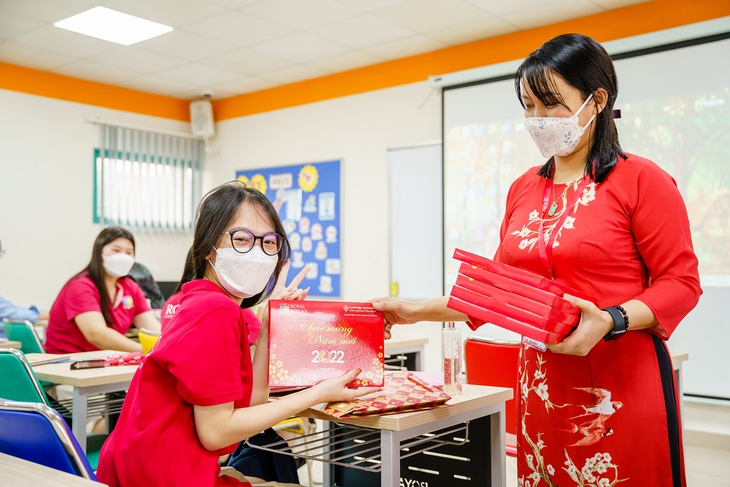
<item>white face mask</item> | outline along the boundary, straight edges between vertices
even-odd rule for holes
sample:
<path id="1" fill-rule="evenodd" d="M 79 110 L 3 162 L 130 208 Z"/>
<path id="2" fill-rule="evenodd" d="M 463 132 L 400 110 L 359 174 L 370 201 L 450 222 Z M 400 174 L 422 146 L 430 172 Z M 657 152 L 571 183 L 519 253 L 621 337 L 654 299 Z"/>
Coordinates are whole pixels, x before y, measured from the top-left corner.
<path id="1" fill-rule="evenodd" d="M 103 262 L 103 266 L 107 273 L 113 277 L 120 278 L 128 275 L 135 263 L 135 258 L 127 254 L 121 253 L 116 253 L 108 255 L 102 255 Z"/>
<path id="2" fill-rule="evenodd" d="M 217 254 L 216 265 L 211 262 L 221 285 L 230 294 L 239 298 L 247 298 L 260 293 L 265 287 L 274 271 L 278 261 L 278 255 L 266 255 L 259 246 L 254 246 L 248 253 L 239 253 L 234 248 L 215 249 Z"/>
<path id="3" fill-rule="evenodd" d="M 593 95 L 591 94 L 575 114 L 570 117 L 534 117 L 526 118 L 524 122 L 525 127 L 540 151 L 543 157 L 548 158 L 554 156 L 568 156 L 574 151 L 582 136 L 586 127 L 590 124 L 595 117 L 595 115 L 587 122 L 585 126 L 581 126 L 578 119 L 578 115 L 586 105 Z"/>

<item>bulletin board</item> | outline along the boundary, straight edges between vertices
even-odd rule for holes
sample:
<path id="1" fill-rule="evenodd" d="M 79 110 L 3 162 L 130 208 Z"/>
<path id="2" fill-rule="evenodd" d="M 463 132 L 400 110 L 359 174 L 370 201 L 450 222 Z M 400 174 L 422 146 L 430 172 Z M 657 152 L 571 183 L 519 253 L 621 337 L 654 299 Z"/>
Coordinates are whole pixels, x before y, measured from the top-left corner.
<path id="1" fill-rule="evenodd" d="M 281 219 L 292 249 L 290 279 L 307 264 L 312 264 L 312 268 L 299 287 L 310 287 L 309 296 L 328 297 L 341 297 L 340 195 L 341 197 L 340 160 L 253 170 L 236 170 L 236 179 L 261 191 L 273 204 Z"/>

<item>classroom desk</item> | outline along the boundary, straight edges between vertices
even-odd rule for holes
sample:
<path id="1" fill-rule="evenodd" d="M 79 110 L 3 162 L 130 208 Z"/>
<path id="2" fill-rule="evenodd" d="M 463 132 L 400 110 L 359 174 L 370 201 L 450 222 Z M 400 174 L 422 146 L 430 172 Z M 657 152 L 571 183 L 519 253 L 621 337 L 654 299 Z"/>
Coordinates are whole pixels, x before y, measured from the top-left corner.
<path id="1" fill-rule="evenodd" d="M 512 389 L 487 386 L 463 385 L 463 395 L 452 398 L 448 403 L 452 407 L 413 412 L 353 419 L 337 419 L 336 423 L 379 430 L 381 441 L 379 456 L 381 463 L 381 487 L 398 487 L 401 483 L 401 442 L 417 436 L 431 433 L 455 425 L 480 418 L 488 418 L 490 423 L 489 457 L 482 459 L 491 465 L 491 487 L 504 486 L 506 481 L 505 461 L 505 402 L 513 397 Z M 297 415 L 331 422 L 333 418 L 317 410 L 308 409 Z M 325 467 L 324 487 L 332 486 L 329 469 Z M 467 444 L 458 448 L 469 448 Z"/>
<path id="2" fill-rule="evenodd" d="M 34 366 L 33 369 L 39 380 L 51 382 L 55 384 L 69 385 L 73 387 L 72 417 L 73 425 L 73 432 L 82 450 L 86 453 L 86 429 L 88 396 L 93 395 L 127 390 L 138 366 L 119 366 L 80 370 L 71 370 L 69 362 L 50 364 Z M 124 354 L 125 352 L 103 350 L 99 351 L 70 354 L 72 359 L 88 359 L 115 354 Z M 39 354 L 29 354 L 31 358 Z"/>
<path id="3" fill-rule="evenodd" d="M 10 341 L 6 339 L 0 339 L 0 348 L 7 348 L 20 349 L 22 345 L 21 342 L 15 341 Z"/>
<path id="4" fill-rule="evenodd" d="M 47 487 L 104 487 L 107 485 L 91 481 L 87 479 L 8 455 L 0 453 L 0 485 L 18 487 L 36 487 L 40 486 Z"/>

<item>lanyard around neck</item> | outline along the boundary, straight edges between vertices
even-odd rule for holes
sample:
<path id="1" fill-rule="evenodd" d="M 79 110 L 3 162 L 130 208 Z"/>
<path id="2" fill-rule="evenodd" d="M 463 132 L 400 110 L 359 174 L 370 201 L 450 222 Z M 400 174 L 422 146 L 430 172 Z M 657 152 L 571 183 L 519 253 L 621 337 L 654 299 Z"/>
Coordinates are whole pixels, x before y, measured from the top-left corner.
<path id="1" fill-rule="evenodd" d="M 544 231 L 545 212 L 546 212 L 553 186 L 553 181 L 552 177 L 546 180 L 543 196 L 541 219 L 538 232 L 538 251 L 541 262 L 549 270 L 551 279 L 555 278 L 554 277 L 552 262 L 552 252 L 553 244 L 568 215 L 571 208 L 574 208 L 590 180 L 590 174 L 586 174 L 579 182 L 578 187 L 570 199 L 569 203 L 564 207 L 563 212 L 551 232 L 547 242 L 545 242 Z M 574 182 L 569 184 L 576 184 Z"/>

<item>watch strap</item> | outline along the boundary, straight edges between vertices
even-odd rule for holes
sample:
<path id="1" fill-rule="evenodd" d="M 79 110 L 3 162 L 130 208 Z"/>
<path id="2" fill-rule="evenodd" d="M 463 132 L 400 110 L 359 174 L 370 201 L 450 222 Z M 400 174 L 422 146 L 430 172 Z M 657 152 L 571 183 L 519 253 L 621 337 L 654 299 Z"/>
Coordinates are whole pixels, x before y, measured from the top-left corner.
<path id="1" fill-rule="evenodd" d="M 628 318 L 619 310 L 617 306 L 605 308 L 602 310 L 609 313 L 613 319 L 614 327 L 611 331 L 603 337 L 604 341 L 616 340 L 626 333 L 628 326 Z"/>

